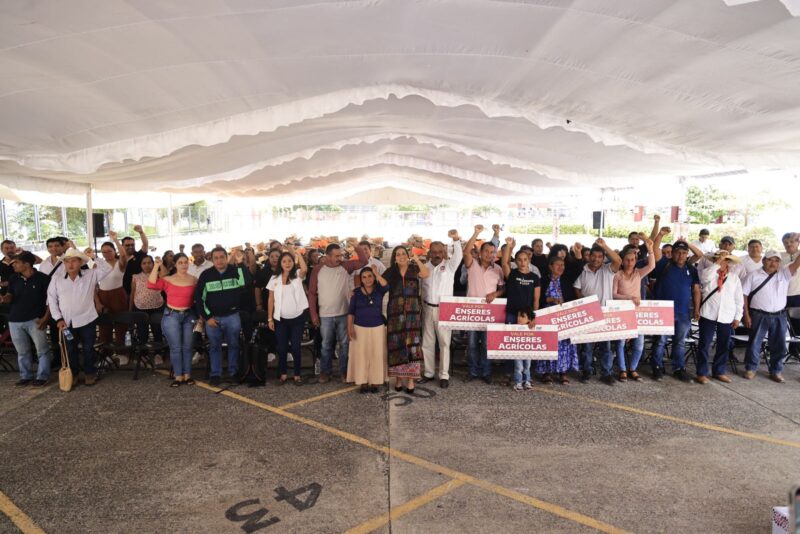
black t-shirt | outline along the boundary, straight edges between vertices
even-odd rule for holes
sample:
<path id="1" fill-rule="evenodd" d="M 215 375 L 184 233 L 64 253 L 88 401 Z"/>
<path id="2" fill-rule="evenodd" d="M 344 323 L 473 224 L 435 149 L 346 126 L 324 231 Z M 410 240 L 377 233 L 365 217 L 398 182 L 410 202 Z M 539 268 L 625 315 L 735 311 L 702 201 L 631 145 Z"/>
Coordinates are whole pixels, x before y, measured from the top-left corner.
<path id="1" fill-rule="evenodd" d="M 9 282 L 15 273 L 12 266 L 8 264 L 4 261 L 0 261 L 0 282 Z M 0 294 L 6 294 L 7 291 L 5 287 L 0 290 Z"/>
<path id="2" fill-rule="evenodd" d="M 133 257 L 129 257 L 127 263 L 124 275 L 123 276 L 123 286 L 126 292 L 129 294 L 131 293 L 132 281 L 133 276 L 142 272 L 141 263 L 142 259 L 148 254 L 137 249 L 134 253 Z"/>
<path id="3" fill-rule="evenodd" d="M 516 314 L 519 310 L 527 308 L 533 308 L 535 288 L 541 286 L 540 278 L 532 272 L 522 273 L 517 269 L 512 269 L 506 281 L 507 313 L 511 313 Z"/>
<path id="4" fill-rule="evenodd" d="M 34 269 L 33 275 L 27 279 L 17 273 L 11 278 L 7 293 L 14 295 L 10 307 L 9 322 L 25 322 L 43 317 L 46 313 L 47 299 L 47 291 L 50 281 L 50 277 Z"/>

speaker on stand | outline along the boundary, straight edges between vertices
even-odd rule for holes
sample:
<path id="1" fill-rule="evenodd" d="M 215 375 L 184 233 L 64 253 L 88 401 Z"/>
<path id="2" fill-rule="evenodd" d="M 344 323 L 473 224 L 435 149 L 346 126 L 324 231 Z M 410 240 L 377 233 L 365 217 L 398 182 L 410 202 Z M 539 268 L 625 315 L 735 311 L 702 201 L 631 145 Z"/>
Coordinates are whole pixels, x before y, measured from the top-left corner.
<path id="1" fill-rule="evenodd" d="M 98 237 L 102 238 L 107 235 L 106 226 L 106 218 L 104 213 L 92 213 L 94 246 L 97 251 L 97 239 Z"/>

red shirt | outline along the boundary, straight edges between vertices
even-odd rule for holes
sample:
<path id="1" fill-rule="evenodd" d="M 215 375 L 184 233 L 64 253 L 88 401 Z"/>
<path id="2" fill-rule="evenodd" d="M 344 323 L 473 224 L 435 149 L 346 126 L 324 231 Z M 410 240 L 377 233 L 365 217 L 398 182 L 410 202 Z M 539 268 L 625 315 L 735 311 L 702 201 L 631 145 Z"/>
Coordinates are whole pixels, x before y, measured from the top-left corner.
<path id="1" fill-rule="evenodd" d="M 175 285 L 164 279 L 158 279 L 155 283 L 149 282 L 149 280 L 147 285 L 148 289 L 161 290 L 166 294 L 166 301 L 168 306 L 172 308 L 191 308 L 193 304 L 195 285 L 185 286 L 181 286 Z"/>

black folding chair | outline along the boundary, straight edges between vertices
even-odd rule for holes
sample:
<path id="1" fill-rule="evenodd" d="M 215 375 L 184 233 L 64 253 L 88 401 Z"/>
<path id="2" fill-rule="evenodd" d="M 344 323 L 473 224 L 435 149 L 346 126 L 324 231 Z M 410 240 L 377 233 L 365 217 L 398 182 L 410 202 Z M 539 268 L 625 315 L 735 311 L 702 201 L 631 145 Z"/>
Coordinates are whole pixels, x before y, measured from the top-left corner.
<path id="1" fill-rule="evenodd" d="M 121 344 L 114 340 L 110 342 L 103 344 L 102 348 L 107 352 L 120 353 L 126 353 L 131 360 L 136 360 L 135 369 L 133 379 L 137 381 L 139 367 L 141 364 L 141 357 L 144 352 L 142 346 L 144 341 L 139 339 L 139 328 L 149 324 L 149 318 L 147 314 L 143 312 L 135 312 L 127 311 L 114 314 L 112 318 L 112 323 L 124 325 L 127 333 L 130 338 L 130 346 L 125 340 Z"/>
<path id="2" fill-rule="evenodd" d="M 13 362 L 6 358 L 12 358 L 16 360 L 17 354 L 16 350 L 11 339 L 10 330 L 6 315 L 0 315 L 0 344 L 0 370 L 7 372 L 13 372 L 16 370 L 13 364 Z"/>
<path id="3" fill-rule="evenodd" d="M 134 373 L 134 379 L 137 379 L 140 366 L 142 359 L 155 371 L 155 362 L 154 358 L 157 353 L 166 351 L 168 346 L 162 333 L 162 338 L 160 341 L 148 338 L 143 340 L 139 339 L 139 357 L 137 358 Z M 158 313 L 146 314 L 148 317 L 147 323 L 151 328 L 154 326 L 160 326 L 163 315 L 163 313 Z"/>
<path id="4" fill-rule="evenodd" d="M 99 377 L 111 370 L 119 369 L 119 365 L 112 357 L 113 352 L 108 352 L 105 348 L 107 344 L 97 340 L 94 347 L 96 357 L 95 362 L 96 374 Z M 109 326 L 112 330 L 115 322 L 113 314 L 104 313 L 99 315 L 96 324 L 98 328 L 102 326 Z"/>
<path id="5" fill-rule="evenodd" d="M 787 309 L 788 320 L 787 353 L 783 364 L 788 363 L 790 359 L 795 359 L 800 364 L 800 332 L 795 328 L 794 323 L 800 320 L 800 307 L 791 307 Z M 792 347 L 797 347 L 797 350 L 793 351 Z"/>

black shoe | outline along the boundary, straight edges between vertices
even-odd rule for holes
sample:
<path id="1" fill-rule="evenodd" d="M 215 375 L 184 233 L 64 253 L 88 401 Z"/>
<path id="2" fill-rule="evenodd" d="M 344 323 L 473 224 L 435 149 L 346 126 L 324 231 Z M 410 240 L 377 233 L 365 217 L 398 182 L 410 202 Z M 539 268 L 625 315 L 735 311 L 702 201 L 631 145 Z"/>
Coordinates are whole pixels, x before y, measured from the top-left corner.
<path id="1" fill-rule="evenodd" d="M 219 386 L 222 382 L 221 377 L 217 376 L 211 376 L 209 380 L 209 384 L 213 386 Z"/>
<path id="2" fill-rule="evenodd" d="M 655 381 L 660 381 L 663 377 L 663 369 L 657 367 L 652 369 L 652 379 Z"/>
<path id="3" fill-rule="evenodd" d="M 440 387 L 440 388 L 445 389 L 449 387 L 449 380 L 447 379 L 440 379 L 439 383 Z"/>
<path id="4" fill-rule="evenodd" d="M 234 374 L 235 375 L 226 376 L 225 381 L 231 384 L 238 384 L 242 383 L 238 375 Z"/>
<path id="5" fill-rule="evenodd" d="M 397 385 L 395 386 L 394 387 L 395 391 L 399 392 L 403 390 L 403 386 L 401 385 Z"/>
<path id="6" fill-rule="evenodd" d="M 601 381 L 607 385 L 611 386 L 615 385 L 616 379 L 611 375 L 607 375 L 600 378 Z"/>
<path id="7" fill-rule="evenodd" d="M 477 378 L 477 377 L 474 376 L 470 374 L 468 374 L 465 380 L 466 382 L 470 382 Z"/>
<path id="8" fill-rule="evenodd" d="M 680 381 L 688 383 L 691 382 L 691 378 L 688 374 L 684 369 L 679 369 L 673 372 L 673 376 Z"/>
<path id="9" fill-rule="evenodd" d="M 488 377 L 483 377 L 483 381 L 488 385 L 491 385 L 492 381 L 492 380 L 491 376 L 486 376 Z"/>
<path id="10" fill-rule="evenodd" d="M 369 387 L 365 384 L 362 384 L 360 387 L 359 392 L 360 394 L 364 394 L 368 392 L 369 391 Z"/>
<path id="11" fill-rule="evenodd" d="M 591 376 L 591 372 L 587 370 L 581 371 L 581 375 L 579 381 L 582 383 L 586 383 L 590 380 Z"/>
<path id="12" fill-rule="evenodd" d="M 405 393 L 409 395 L 414 395 L 415 391 L 415 388 L 410 388 L 406 387 L 405 389 Z"/>
<path id="13" fill-rule="evenodd" d="M 15 386 L 20 387 L 24 387 L 29 385 L 34 381 L 31 379 L 21 379 L 15 383 Z"/>
<path id="14" fill-rule="evenodd" d="M 416 383 L 421 384 L 434 380 L 434 377 L 430 377 L 424 376 L 419 379 L 416 380 Z"/>
<path id="15" fill-rule="evenodd" d="M 372 393 L 377 393 L 378 391 L 378 386 L 374 385 L 371 385 L 369 388 L 369 392 Z"/>
<path id="16" fill-rule="evenodd" d="M 47 384 L 47 380 L 41 380 L 37 379 L 32 382 L 32 386 L 38 388 L 43 387 Z"/>

